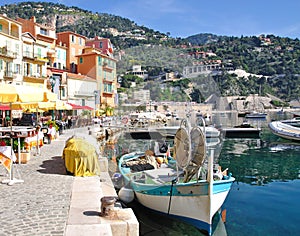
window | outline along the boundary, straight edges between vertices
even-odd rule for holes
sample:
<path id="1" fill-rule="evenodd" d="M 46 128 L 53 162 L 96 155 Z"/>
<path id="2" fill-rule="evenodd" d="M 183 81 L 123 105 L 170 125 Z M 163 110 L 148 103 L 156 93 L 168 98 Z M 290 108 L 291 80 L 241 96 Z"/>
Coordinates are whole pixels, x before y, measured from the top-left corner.
<path id="1" fill-rule="evenodd" d="M 0 25 L 0 31 L 2 31 L 2 27 L 3 27 L 1 23 Z"/>
<path id="2" fill-rule="evenodd" d="M 79 38 L 79 45 L 82 45 L 82 38 Z"/>
<path id="3" fill-rule="evenodd" d="M 0 71 L 4 70 L 3 69 L 3 61 L 4 60 L 0 59 Z"/>
<path id="4" fill-rule="evenodd" d="M 71 50 L 72 56 L 75 56 L 75 48 L 72 48 Z"/>
<path id="5" fill-rule="evenodd" d="M 42 58 L 42 52 L 41 48 L 38 48 L 37 51 L 37 56 L 40 58 Z"/>
<path id="6" fill-rule="evenodd" d="M 103 47 L 103 43 L 101 41 L 99 44 L 100 49 L 101 48 Z"/>
<path id="7" fill-rule="evenodd" d="M 17 55 L 20 55 L 20 45 L 19 44 L 15 44 L 15 51 Z"/>
<path id="8" fill-rule="evenodd" d="M 81 56 L 79 60 L 80 64 L 84 63 L 83 62 L 83 58 Z"/>
<path id="9" fill-rule="evenodd" d="M 15 71 L 14 69 L 15 74 L 21 74 L 21 65 L 19 64 L 15 64 Z"/>
<path id="10" fill-rule="evenodd" d="M 71 42 L 74 43 L 75 43 L 75 36 L 73 35 L 71 35 Z"/>
<path id="11" fill-rule="evenodd" d="M 42 28 L 40 28 L 40 33 L 44 35 L 48 35 L 48 33 L 46 29 Z"/>

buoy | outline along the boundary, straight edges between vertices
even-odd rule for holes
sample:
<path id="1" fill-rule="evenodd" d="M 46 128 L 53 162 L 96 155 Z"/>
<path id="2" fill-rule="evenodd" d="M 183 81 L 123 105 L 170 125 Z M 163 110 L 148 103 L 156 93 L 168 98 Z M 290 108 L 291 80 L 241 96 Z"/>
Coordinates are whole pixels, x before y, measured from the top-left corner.
<path id="1" fill-rule="evenodd" d="M 119 189 L 124 185 L 123 182 L 123 176 L 119 173 L 114 173 L 112 177 L 113 178 L 111 178 L 115 188 L 118 189 Z"/>
<path id="2" fill-rule="evenodd" d="M 134 191 L 131 189 L 124 187 L 122 187 L 119 192 L 118 194 L 119 198 L 119 199 L 125 203 L 129 203 L 133 201 L 134 199 Z"/>

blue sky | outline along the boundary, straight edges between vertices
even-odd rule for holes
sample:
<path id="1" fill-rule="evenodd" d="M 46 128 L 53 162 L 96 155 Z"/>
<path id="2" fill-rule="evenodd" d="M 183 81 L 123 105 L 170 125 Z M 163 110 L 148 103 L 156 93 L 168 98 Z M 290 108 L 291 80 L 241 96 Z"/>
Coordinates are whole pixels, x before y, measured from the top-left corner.
<path id="1" fill-rule="evenodd" d="M 294 0 L 281 1 L 267 0 L 264 1 L 260 0 L 230 0 L 226 1 L 222 0 L 207 1 L 199 0 L 103 0 L 48 0 L 48 2 L 60 3 L 69 6 L 76 6 L 83 9 L 101 13 L 107 13 L 128 18 L 136 23 L 164 33 L 170 32 L 172 37 L 185 37 L 200 33 L 211 33 L 219 35 L 236 36 L 256 36 L 260 34 L 273 34 L 277 36 L 295 38 L 300 38 L 300 0 Z M 1 5 L 20 2 L 25 2 L 20 0 L 1 0 Z"/>

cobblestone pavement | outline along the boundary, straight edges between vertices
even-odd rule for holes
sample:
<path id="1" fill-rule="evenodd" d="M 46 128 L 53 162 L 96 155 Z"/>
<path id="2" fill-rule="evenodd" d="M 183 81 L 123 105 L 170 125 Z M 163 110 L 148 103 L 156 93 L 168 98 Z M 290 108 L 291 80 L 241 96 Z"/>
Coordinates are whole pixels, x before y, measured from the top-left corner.
<path id="1" fill-rule="evenodd" d="M 53 140 L 51 144 L 46 144 L 42 147 L 40 156 L 35 156 L 31 155 L 31 158 L 27 164 L 14 164 L 14 178 L 25 180 L 24 183 L 16 183 L 11 186 L 4 184 L 0 184 L 0 236 L 16 235 L 20 235 L 24 236 L 29 235 L 48 235 L 59 236 L 64 235 L 68 216 L 73 181 L 74 177 L 66 174 L 64 163 L 61 157 L 66 140 L 76 132 L 81 132 L 85 128 L 66 130 L 57 140 Z M 0 182 L 4 179 L 8 178 L 7 172 L 1 164 L 0 166 Z"/>

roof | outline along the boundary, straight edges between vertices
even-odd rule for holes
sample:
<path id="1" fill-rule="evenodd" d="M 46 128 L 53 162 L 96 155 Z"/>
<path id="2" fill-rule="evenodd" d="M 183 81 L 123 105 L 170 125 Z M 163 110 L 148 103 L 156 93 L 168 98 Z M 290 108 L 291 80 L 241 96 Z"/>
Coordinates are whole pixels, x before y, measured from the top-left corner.
<path id="1" fill-rule="evenodd" d="M 97 79 L 88 76 L 86 75 L 77 74 L 73 73 L 67 73 L 67 77 L 71 79 L 84 80 L 90 80 L 94 81 Z"/>

